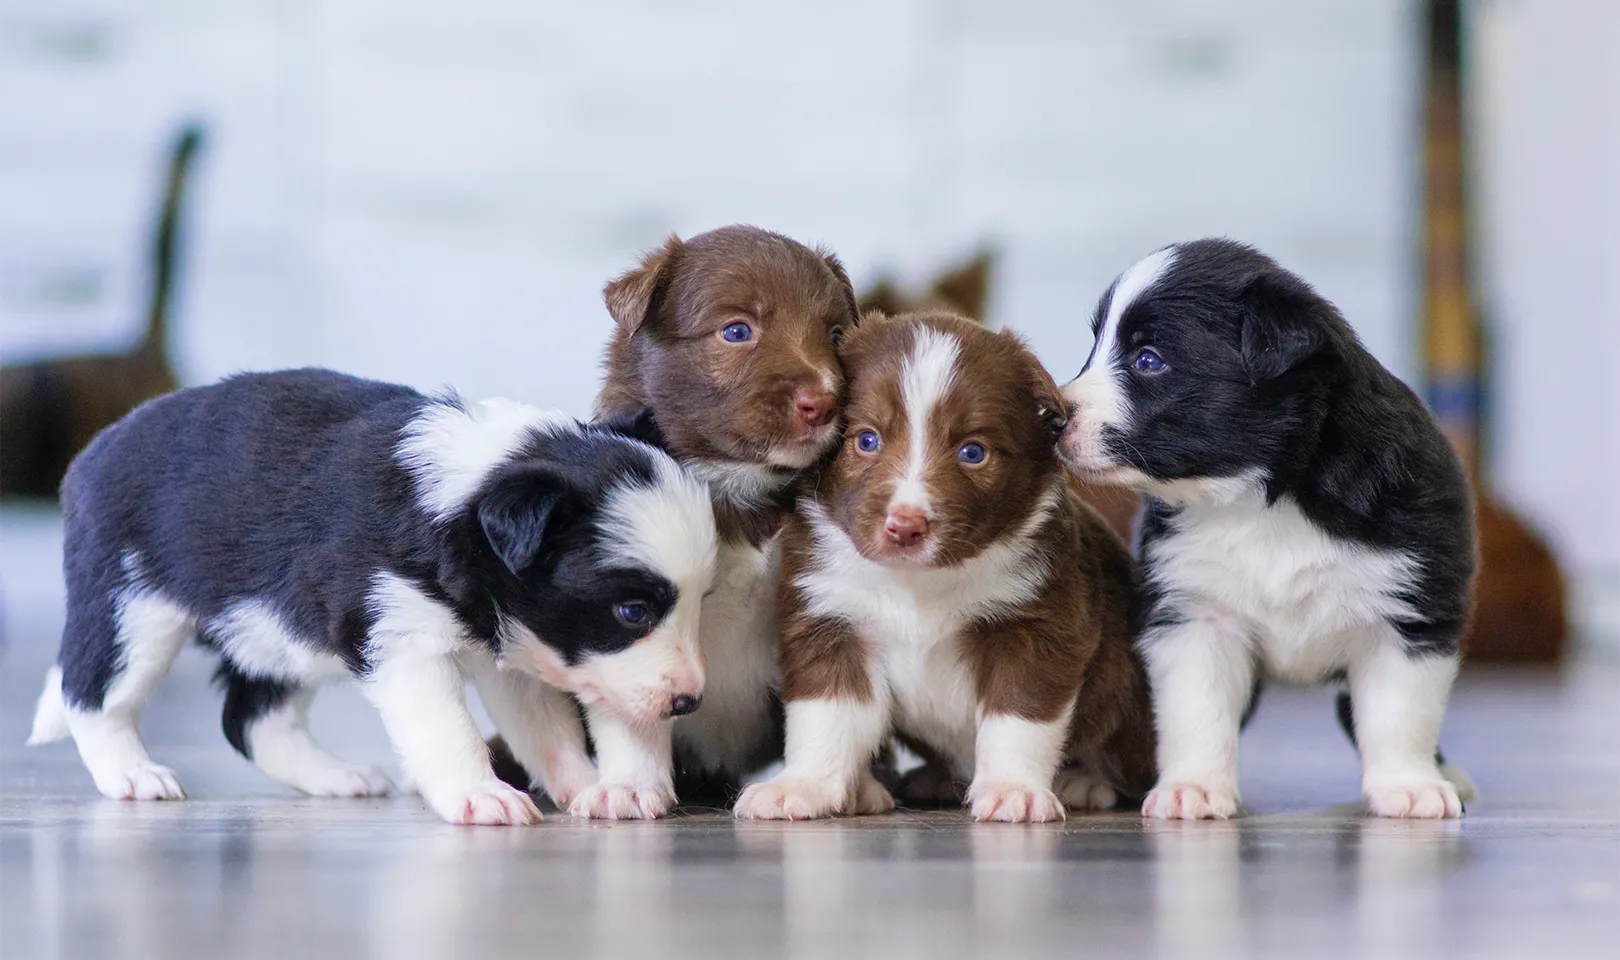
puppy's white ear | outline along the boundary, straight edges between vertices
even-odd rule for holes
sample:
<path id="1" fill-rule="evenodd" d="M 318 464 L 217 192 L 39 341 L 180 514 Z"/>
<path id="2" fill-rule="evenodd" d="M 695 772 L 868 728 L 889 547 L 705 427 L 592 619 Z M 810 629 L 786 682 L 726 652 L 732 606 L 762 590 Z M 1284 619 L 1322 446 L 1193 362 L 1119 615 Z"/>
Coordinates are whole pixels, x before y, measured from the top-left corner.
<path id="1" fill-rule="evenodd" d="M 1279 268 L 1263 271 L 1243 291 L 1244 313 L 1240 347 L 1244 366 L 1252 383 L 1258 384 L 1281 376 L 1322 351 L 1329 343 L 1329 331 L 1337 317 L 1337 309 L 1300 278 Z"/>
<path id="2" fill-rule="evenodd" d="M 561 512 L 565 488 L 560 478 L 541 471 L 529 470 L 499 479 L 478 504 L 477 513 L 480 526 L 489 545 L 511 573 L 517 575 L 532 566 L 541 553 L 548 527 L 556 523 Z"/>
<path id="3" fill-rule="evenodd" d="M 648 320 L 656 305 L 658 296 L 667 281 L 670 268 L 683 249 L 682 241 L 672 233 L 661 246 L 645 254 L 640 265 L 609 282 L 603 289 L 604 302 L 623 335 L 629 337 Z"/>

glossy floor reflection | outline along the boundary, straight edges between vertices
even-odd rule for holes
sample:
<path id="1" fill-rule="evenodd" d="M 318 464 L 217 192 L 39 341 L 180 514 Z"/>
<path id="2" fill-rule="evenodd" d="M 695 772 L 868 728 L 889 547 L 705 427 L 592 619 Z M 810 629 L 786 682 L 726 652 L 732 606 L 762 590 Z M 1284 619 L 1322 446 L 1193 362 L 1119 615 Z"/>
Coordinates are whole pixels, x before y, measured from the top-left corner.
<path id="1" fill-rule="evenodd" d="M 144 724 L 154 757 L 177 768 L 193 800 L 139 805 L 98 800 L 70 745 L 21 748 L 48 646 L 13 647 L 0 662 L 0 955 L 7 960 L 66 957 L 185 958 L 579 956 L 1195 956 L 1612 956 L 1620 927 L 1620 669 L 1598 663 L 1557 675 L 1470 674 L 1459 692 L 1446 734 L 1447 752 L 1472 772 L 1484 795 L 1461 824 L 1378 822 L 1360 815 L 1353 755 L 1336 732 L 1325 692 L 1269 694 L 1244 745 L 1247 816 L 1229 823 L 1145 824 L 1131 814 L 1074 819 L 1060 827 L 976 826 L 954 812 L 792 825 L 737 824 L 721 813 L 694 811 L 660 824 L 592 825 L 554 814 L 538 829 L 458 828 L 438 824 L 412 796 L 378 801 L 302 800 L 266 780 L 224 745 L 202 657 L 186 656 Z M 387 757 L 378 723 L 351 690 L 330 690 L 316 702 L 315 732 L 336 751 L 361 760 Z"/>

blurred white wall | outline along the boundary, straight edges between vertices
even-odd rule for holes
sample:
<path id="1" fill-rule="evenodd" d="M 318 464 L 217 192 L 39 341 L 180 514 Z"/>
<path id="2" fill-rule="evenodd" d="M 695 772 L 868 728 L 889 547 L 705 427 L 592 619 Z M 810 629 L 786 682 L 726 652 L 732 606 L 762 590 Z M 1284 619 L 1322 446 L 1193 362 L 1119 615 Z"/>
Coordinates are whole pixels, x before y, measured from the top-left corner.
<path id="1" fill-rule="evenodd" d="M 206 381 L 233 370 L 317 363 L 429 387 L 445 384 L 586 410 L 608 321 L 597 297 L 603 281 L 664 234 L 748 220 L 839 249 L 860 279 L 890 265 L 913 279 L 988 240 L 1003 251 L 991 319 L 1023 329 L 1060 377 L 1076 371 L 1090 342 L 1085 320 L 1113 274 L 1158 244 L 1218 232 L 1262 244 L 1341 302 L 1374 349 L 1400 373 L 1411 374 L 1414 23 L 1404 0 L 1094 0 L 1064 4 L 1014 0 L 837 0 L 816 4 L 711 1 L 365 0 L 8 0 L 0 19 L 0 349 L 8 359 L 133 338 L 141 293 L 139 259 L 169 125 L 186 115 L 206 118 L 214 138 L 201 164 L 178 322 L 178 360 L 188 381 Z"/>
<path id="2" fill-rule="evenodd" d="M 1473 35 L 1477 79 L 1473 98 L 1480 164 L 1473 191 L 1482 229 L 1478 274 L 1487 318 L 1494 329 L 1497 429 L 1491 458 L 1502 493 L 1549 534 L 1582 578 L 1576 589 L 1590 593 L 1581 605 L 1602 609 L 1610 636 L 1620 637 L 1620 377 L 1614 369 L 1620 354 L 1620 4 L 1609 0 L 1488 0 L 1474 4 Z"/>

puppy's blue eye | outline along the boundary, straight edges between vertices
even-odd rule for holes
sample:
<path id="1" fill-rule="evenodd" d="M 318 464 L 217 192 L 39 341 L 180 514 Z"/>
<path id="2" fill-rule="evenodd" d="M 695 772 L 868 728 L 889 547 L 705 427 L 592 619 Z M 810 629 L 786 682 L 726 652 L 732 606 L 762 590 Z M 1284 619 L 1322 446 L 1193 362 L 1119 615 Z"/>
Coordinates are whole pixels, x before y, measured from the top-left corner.
<path id="1" fill-rule="evenodd" d="M 960 447 L 958 453 L 959 460 L 968 464 L 979 464 L 985 460 L 987 452 L 983 445 L 976 442 L 969 442 Z"/>
<path id="2" fill-rule="evenodd" d="M 876 452 L 880 445 L 880 439 L 877 433 L 871 430 L 864 430 L 859 433 L 856 440 L 857 447 L 861 452 L 868 453 Z"/>
<path id="3" fill-rule="evenodd" d="M 724 327 L 721 332 L 721 336 L 725 341 L 733 343 L 740 343 L 749 341 L 752 337 L 752 330 L 749 324 L 741 322 L 734 322 Z"/>
<path id="4" fill-rule="evenodd" d="M 614 610 L 615 617 L 623 624 L 630 627 L 638 627 L 644 625 L 648 620 L 650 613 L 649 607 L 646 603 L 638 601 L 632 601 L 617 605 Z"/>
<path id="5" fill-rule="evenodd" d="M 1160 373 L 1168 369 L 1168 365 L 1154 348 L 1145 347 L 1138 351 L 1131 363 L 1132 370 L 1145 374 L 1155 374 Z"/>

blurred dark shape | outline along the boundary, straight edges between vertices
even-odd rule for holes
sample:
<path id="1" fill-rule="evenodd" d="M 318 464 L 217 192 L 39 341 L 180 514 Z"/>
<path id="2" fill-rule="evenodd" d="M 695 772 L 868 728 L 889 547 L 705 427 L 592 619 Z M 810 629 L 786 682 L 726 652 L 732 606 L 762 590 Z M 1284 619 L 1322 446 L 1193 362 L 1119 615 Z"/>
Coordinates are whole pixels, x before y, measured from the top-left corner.
<path id="1" fill-rule="evenodd" d="M 83 355 L 0 367 L 0 495 L 54 498 L 70 461 L 99 432 L 144 401 L 179 388 L 168 356 L 168 319 L 180 245 L 179 224 L 183 199 L 195 156 L 203 141 L 202 127 L 190 123 L 181 128 L 170 149 L 165 195 L 150 252 L 150 296 L 145 334 L 129 353 Z"/>
<path id="2" fill-rule="evenodd" d="M 889 275 L 880 275 L 876 282 L 858 297 L 858 307 L 862 313 L 874 308 L 890 315 L 927 310 L 947 310 L 984 321 L 990 277 L 995 258 L 994 251 L 982 247 L 972 258 L 939 274 L 926 291 L 913 294 L 901 290 Z"/>
<path id="3" fill-rule="evenodd" d="M 1462 642 L 1466 656 L 1473 661 L 1554 662 L 1564 654 L 1567 636 L 1564 578 L 1553 552 L 1541 537 L 1492 495 L 1481 452 L 1483 429 L 1489 426 L 1481 400 L 1488 392 L 1483 332 L 1469 275 L 1471 229 L 1468 216 L 1466 114 L 1462 100 L 1464 60 L 1462 0 L 1429 0 L 1427 7 L 1424 135 L 1423 338 L 1428 400 L 1461 457 L 1476 494 L 1481 563 L 1475 589 L 1475 614 Z"/>

